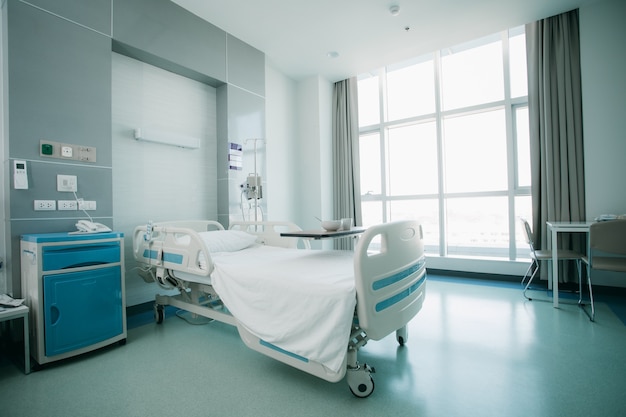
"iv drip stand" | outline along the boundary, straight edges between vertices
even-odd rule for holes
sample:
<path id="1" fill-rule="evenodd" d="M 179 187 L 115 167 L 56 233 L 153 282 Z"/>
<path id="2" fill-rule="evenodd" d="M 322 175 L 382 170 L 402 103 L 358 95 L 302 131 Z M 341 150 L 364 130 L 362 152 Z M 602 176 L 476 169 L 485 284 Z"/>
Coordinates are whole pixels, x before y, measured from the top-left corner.
<path id="1" fill-rule="evenodd" d="M 244 141 L 244 144 L 246 144 L 250 141 L 254 141 L 254 170 L 255 180 L 254 201 L 255 199 L 254 208 L 254 216 L 255 224 L 258 220 L 257 218 L 258 206 L 258 199 L 260 183 L 259 185 L 258 182 L 259 176 L 257 170 L 257 142 L 265 140 L 261 138 L 249 138 Z"/>

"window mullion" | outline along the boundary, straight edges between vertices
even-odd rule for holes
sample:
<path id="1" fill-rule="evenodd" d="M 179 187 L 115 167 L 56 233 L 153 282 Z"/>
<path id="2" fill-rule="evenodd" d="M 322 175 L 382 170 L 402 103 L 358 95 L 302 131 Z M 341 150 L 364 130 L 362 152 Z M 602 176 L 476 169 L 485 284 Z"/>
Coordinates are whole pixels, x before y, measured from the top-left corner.
<path id="1" fill-rule="evenodd" d="M 447 256 L 446 223 L 446 215 L 444 194 L 445 190 L 444 148 L 443 143 L 443 127 L 442 114 L 441 65 L 441 51 L 436 51 L 434 55 L 434 67 L 435 95 L 435 112 L 437 141 L 438 191 L 439 227 L 439 252 L 440 256 Z"/>
<path id="2" fill-rule="evenodd" d="M 379 129 L 380 145 L 380 153 L 381 159 L 380 163 L 381 175 L 381 198 L 383 222 L 389 222 L 389 215 L 387 206 L 388 194 L 388 148 L 387 143 L 388 141 L 386 125 L 387 105 L 386 68 L 382 68 L 379 73 L 379 99 L 380 107 L 379 111 L 380 123 Z"/>
<path id="3" fill-rule="evenodd" d="M 516 167 L 516 144 L 514 138 L 513 108 L 511 98 L 511 89 L 509 41 L 508 31 L 504 31 L 502 35 L 504 83 L 505 116 L 506 128 L 507 158 L 508 192 L 508 209 L 509 249 L 509 259 L 514 261 L 517 252 L 515 234 L 516 227 L 515 222 L 516 215 L 515 210 L 515 193 L 517 180 Z"/>

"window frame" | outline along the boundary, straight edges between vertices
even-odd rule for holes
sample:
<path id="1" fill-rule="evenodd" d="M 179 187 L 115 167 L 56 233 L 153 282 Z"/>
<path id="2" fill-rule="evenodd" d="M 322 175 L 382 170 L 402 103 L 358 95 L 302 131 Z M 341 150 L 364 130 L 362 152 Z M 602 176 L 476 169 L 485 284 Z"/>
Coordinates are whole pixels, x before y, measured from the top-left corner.
<path id="1" fill-rule="evenodd" d="M 451 48 L 446 51 L 460 51 L 492 41 L 499 35 L 502 47 L 504 98 L 496 101 L 447 110 L 442 109 L 442 55 L 445 51 L 438 51 L 407 61 L 412 64 L 433 59 L 433 79 L 435 91 L 435 112 L 397 120 L 389 121 L 386 112 L 387 106 L 386 77 L 387 69 L 397 69 L 402 63 L 388 66 L 368 73 L 367 77 L 378 76 L 379 123 L 366 126 L 359 126 L 359 137 L 377 132 L 379 136 L 380 156 L 380 194 L 362 194 L 361 202 L 380 202 L 383 222 L 390 221 L 390 203 L 398 201 L 438 200 L 439 240 L 437 248 L 426 248 L 429 254 L 443 257 L 450 256 L 447 245 L 447 231 L 446 204 L 449 199 L 483 197 L 506 197 L 508 210 L 507 214 L 509 243 L 507 248 L 502 247 L 497 249 L 480 248 L 477 252 L 472 246 L 465 248 L 468 257 L 473 257 L 479 252 L 479 257 L 496 257 L 500 259 L 518 260 L 520 256 L 527 257 L 527 253 L 516 240 L 517 232 L 520 227 L 516 210 L 516 202 L 519 197 L 531 197 L 530 185 L 520 185 L 517 151 L 517 110 L 528 106 L 528 96 L 511 97 L 511 74 L 509 52 L 509 38 L 524 33 L 523 26 L 492 35 Z M 506 190 L 488 191 L 445 192 L 445 175 L 443 133 L 443 122 L 446 117 L 453 117 L 499 109 L 504 109 L 506 137 L 506 154 L 507 186 Z M 389 141 L 388 130 L 398 127 L 433 121 L 436 125 L 437 145 L 437 194 L 403 195 L 390 196 L 388 184 Z"/>

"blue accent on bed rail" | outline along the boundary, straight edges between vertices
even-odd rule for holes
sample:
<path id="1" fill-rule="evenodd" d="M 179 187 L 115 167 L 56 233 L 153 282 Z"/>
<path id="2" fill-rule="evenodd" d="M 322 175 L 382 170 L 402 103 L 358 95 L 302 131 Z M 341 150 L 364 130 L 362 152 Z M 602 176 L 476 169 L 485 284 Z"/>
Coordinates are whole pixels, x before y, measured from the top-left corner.
<path id="1" fill-rule="evenodd" d="M 162 253 L 162 260 L 170 263 L 182 264 L 183 260 L 183 255 L 167 253 Z M 145 249 L 143 255 L 144 258 L 153 259 L 158 259 L 158 251 Z"/>
<path id="2" fill-rule="evenodd" d="M 417 263 L 405 270 L 385 278 L 375 281 L 372 285 L 373 290 L 379 290 L 402 280 L 416 272 L 425 264 L 425 260 L 423 258 Z"/>
<path id="3" fill-rule="evenodd" d="M 291 357 L 299 360 L 303 362 L 307 363 L 310 361 L 306 358 L 291 352 L 287 351 L 276 346 L 272 344 L 260 339 L 260 343 L 261 345 Z"/>
<path id="4" fill-rule="evenodd" d="M 388 308 L 406 298 L 413 293 L 423 284 L 426 279 L 425 273 L 424 276 L 411 286 L 403 291 L 391 297 L 376 304 L 375 310 L 378 312 Z"/>

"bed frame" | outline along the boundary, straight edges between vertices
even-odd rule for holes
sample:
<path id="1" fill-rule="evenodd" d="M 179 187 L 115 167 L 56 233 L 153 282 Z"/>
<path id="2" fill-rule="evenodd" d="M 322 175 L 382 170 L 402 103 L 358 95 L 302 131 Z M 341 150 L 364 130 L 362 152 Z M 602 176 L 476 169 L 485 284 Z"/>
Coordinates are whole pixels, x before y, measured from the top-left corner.
<path id="1" fill-rule="evenodd" d="M 335 372 L 321 364 L 300 357 L 263 341 L 245 329 L 224 307 L 208 279 L 213 268 L 211 255 L 197 232 L 224 229 L 217 221 L 193 221 L 167 222 L 136 227 L 133 237 L 133 250 L 136 260 L 150 268 L 142 275 L 147 282 L 153 280 L 166 289 L 178 288 L 178 295 L 157 295 L 155 302 L 155 321 L 161 324 L 164 318 L 164 306 L 171 305 L 198 315 L 236 326 L 241 338 L 248 347 L 289 365 L 331 382 L 338 382 L 345 377 L 354 396 L 365 398 L 374 391 L 373 369 L 366 364 L 358 364 L 357 351 L 370 340 L 379 340 L 394 332 L 399 345 L 404 345 L 408 339 L 407 324 L 421 309 L 425 295 L 426 273 L 424 258 L 422 229 L 417 221 L 399 221 L 370 227 L 361 235 L 355 248 L 354 265 L 357 304 L 346 356 L 340 370 Z M 293 248 L 300 247 L 309 248 L 308 242 L 293 238 L 280 237 L 281 232 L 302 230 L 294 224 L 287 222 L 235 222 L 230 227 L 258 235 L 256 243 Z M 199 279 L 178 278 L 177 271 L 192 274 Z M 200 256 L 205 261 L 205 268 L 197 267 Z"/>

